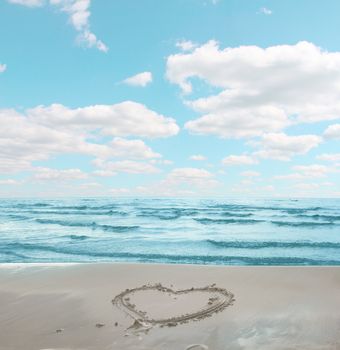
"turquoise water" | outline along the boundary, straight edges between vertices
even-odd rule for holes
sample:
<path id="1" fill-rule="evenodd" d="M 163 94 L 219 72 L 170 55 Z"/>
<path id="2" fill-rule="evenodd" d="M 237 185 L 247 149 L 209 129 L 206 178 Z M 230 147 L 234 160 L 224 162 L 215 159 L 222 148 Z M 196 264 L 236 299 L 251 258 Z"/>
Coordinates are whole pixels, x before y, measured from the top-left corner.
<path id="1" fill-rule="evenodd" d="M 0 262 L 91 262 L 98 261 L 175 263 L 220 264 L 231 265 L 340 265 L 340 200 L 332 199 L 266 200 L 262 199 L 245 201 L 214 199 L 84 199 L 33 200 L 23 199 L 0 199 Z"/>

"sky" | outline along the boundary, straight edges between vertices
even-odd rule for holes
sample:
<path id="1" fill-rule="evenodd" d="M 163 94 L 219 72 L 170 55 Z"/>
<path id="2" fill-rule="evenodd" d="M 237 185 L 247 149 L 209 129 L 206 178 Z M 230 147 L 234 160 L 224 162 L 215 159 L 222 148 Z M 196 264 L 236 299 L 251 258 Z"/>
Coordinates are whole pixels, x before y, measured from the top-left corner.
<path id="1" fill-rule="evenodd" d="M 293 0 L 173 0 L 169 1 L 147 0 L 0 0 L 0 197 L 109 196 L 195 196 L 340 197 L 340 42 L 339 1 Z"/>

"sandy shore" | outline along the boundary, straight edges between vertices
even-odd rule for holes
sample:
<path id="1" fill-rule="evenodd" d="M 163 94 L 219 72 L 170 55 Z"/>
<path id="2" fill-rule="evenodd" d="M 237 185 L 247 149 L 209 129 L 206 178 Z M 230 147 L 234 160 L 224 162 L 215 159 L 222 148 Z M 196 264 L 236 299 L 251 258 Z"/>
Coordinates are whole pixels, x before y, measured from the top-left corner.
<path id="1" fill-rule="evenodd" d="M 230 267 L 130 264 L 85 264 L 81 265 L 0 265 L 0 350 L 72 349 L 77 350 L 89 349 L 170 350 L 224 350 L 241 349 L 252 350 L 315 349 L 340 350 L 340 267 Z"/>

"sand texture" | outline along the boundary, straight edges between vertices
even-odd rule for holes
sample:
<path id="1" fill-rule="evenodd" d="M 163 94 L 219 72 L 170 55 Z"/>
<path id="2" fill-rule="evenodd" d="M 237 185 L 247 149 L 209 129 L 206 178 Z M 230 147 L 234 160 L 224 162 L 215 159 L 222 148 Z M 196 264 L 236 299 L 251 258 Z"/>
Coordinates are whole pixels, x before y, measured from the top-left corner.
<path id="1" fill-rule="evenodd" d="M 82 264 L 77 265 L 0 265 L 0 350 L 83 350 L 87 349 L 148 350 L 256 350 L 282 350 L 299 349 L 340 350 L 340 267 L 230 267 L 134 264 Z"/>

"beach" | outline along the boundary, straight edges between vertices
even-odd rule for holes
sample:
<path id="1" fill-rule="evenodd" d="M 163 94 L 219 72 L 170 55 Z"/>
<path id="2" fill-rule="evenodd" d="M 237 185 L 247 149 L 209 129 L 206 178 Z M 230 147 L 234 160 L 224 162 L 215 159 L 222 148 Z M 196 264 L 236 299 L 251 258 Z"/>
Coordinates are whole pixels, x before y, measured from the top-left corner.
<path id="1" fill-rule="evenodd" d="M 260 267 L 142 264 L 99 263 L 93 264 L 0 264 L 0 350 L 52 350 L 118 349 L 145 350 L 167 350 L 284 349 L 340 349 L 340 267 Z M 113 302 L 122 292 L 129 293 L 121 298 L 135 310 L 148 313 L 144 320 L 140 320 L 144 327 L 134 327 L 136 319 L 123 305 L 118 305 Z M 175 322 L 162 323 L 156 320 L 175 319 Z M 181 323 L 183 315 L 188 318 Z M 146 322 L 151 319 L 157 322 Z"/>

